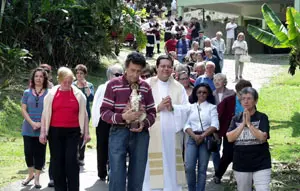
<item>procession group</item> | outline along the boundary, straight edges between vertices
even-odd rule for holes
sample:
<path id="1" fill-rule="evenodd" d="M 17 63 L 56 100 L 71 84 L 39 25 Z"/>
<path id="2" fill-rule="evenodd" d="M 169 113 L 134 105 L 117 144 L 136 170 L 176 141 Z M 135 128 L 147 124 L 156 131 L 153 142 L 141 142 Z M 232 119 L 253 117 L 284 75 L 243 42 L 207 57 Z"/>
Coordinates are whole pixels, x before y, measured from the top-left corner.
<path id="1" fill-rule="evenodd" d="M 90 141 L 89 122 L 91 118 L 92 126 L 96 127 L 97 143 L 97 162 L 99 181 L 108 181 L 110 191 L 148 191 L 152 190 L 175 191 L 180 191 L 187 185 L 189 191 L 205 190 L 207 167 L 211 155 L 214 165 L 214 183 L 219 184 L 229 164 L 233 161 L 233 169 L 239 191 L 251 191 L 253 184 L 257 191 L 263 191 L 270 190 L 271 174 L 271 160 L 268 143 L 269 135 L 269 123 L 267 115 L 257 111 L 258 94 L 249 81 L 240 78 L 236 84 L 235 91 L 226 88 L 227 80 L 226 75 L 221 73 L 215 73 L 216 64 L 211 61 L 205 63 L 204 75 L 195 75 L 187 65 L 181 64 L 174 65 L 174 58 L 170 55 L 162 55 L 157 58 L 155 67 L 149 67 L 144 56 L 137 52 L 132 52 L 127 57 L 123 66 L 118 64 L 110 66 L 107 70 L 107 82 L 99 86 L 94 95 L 94 86 L 86 80 L 88 72 L 86 65 L 79 64 L 74 68 L 75 76 L 70 68 L 64 67 L 59 68 L 57 74 L 58 85 L 53 86 L 51 76 L 51 66 L 43 64 L 32 72 L 29 88 L 25 90 L 22 99 L 22 113 L 24 120 L 22 127 L 22 133 L 24 140 L 25 161 L 28 167 L 28 175 L 22 183 L 25 187 L 33 179 L 36 188 L 41 188 L 39 180 L 40 174 L 45 164 L 46 142 L 50 147 L 49 186 L 58 191 L 74 191 L 79 190 L 79 176 L 80 166 L 84 165 L 84 152 L 86 143 Z M 221 141 L 223 145 L 223 151 L 220 157 Z"/>

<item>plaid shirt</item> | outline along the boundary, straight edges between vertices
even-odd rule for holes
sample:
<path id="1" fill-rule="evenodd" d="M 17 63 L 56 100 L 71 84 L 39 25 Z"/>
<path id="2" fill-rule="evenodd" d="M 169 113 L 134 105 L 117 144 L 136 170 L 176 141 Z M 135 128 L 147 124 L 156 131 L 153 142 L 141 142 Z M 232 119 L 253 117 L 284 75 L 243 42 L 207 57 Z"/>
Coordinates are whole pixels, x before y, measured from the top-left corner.
<path id="1" fill-rule="evenodd" d="M 106 90 L 101 108 L 100 109 L 101 116 L 104 121 L 111 124 L 126 124 L 122 117 L 123 111 L 127 105 L 132 91 L 125 75 L 124 76 L 112 79 L 108 84 Z M 144 127 L 147 128 L 151 127 L 155 121 L 156 111 L 153 97 L 151 88 L 144 80 L 138 80 L 139 87 L 138 91 L 142 96 L 141 105 L 144 107 L 147 115 L 146 119 L 144 121 Z"/>

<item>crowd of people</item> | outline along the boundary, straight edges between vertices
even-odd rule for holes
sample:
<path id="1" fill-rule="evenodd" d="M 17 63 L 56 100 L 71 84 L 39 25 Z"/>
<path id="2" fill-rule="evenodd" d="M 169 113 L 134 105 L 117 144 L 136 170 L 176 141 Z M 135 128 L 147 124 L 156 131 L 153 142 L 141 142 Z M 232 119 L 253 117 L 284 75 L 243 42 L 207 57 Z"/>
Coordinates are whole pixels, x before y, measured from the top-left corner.
<path id="1" fill-rule="evenodd" d="M 162 25 L 157 18 L 157 17 L 150 15 L 147 22 L 144 22 L 141 26 L 147 36 L 146 57 L 152 58 L 154 54 L 155 46 L 158 54 L 161 53 L 160 47 L 161 39 L 161 31 L 164 30 L 164 34 L 165 48 L 164 47 L 165 54 L 171 54 L 175 60 L 182 64 L 186 65 L 192 69 L 197 63 L 211 61 L 215 64 L 215 73 L 221 73 L 224 65 L 224 54 L 235 55 L 235 82 L 243 78 L 243 70 L 244 62 L 241 58 L 242 55 L 248 55 L 248 48 L 244 33 L 240 32 L 235 41 L 235 30 L 237 26 L 234 19 L 226 24 L 226 43 L 223 37 L 223 33 L 219 30 L 215 36 L 210 38 L 205 35 L 202 26 L 197 18 L 191 18 L 190 22 L 183 21 L 183 17 L 179 17 L 172 21 L 171 11 L 166 14 L 167 19 Z"/>
<path id="2" fill-rule="evenodd" d="M 136 51 L 128 55 L 123 68 L 120 64 L 111 65 L 107 70 L 107 82 L 99 86 L 94 94 L 94 85 L 86 80 L 88 70 L 85 65 L 79 64 L 74 68 L 75 76 L 71 68 L 63 67 L 59 68 L 57 74 L 58 85 L 54 86 L 52 80 L 51 67 L 44 63 L 33 71 L 30 80 L 29 88 L 25 90 L 22 99 L 22 113 L 24 120 L 22 127 L 22 133 L 24 140 L 24 147 L 25 159 L 28 169 L 28 175 L 22 183 L 25 187 L 33 180 L 36 189 L 41 188 L 39 179 L 41 171 L 45 165 L 46 145 L 49 141 L 50 155 L 49 177 L 50 181 L 48 185 L 58 191 L 74 191 L 79 190 L 79 176 L 80 166 L 84 165 L 85 144 L 90 141 L 89 120 L 96 129 L 97 145 L 97 168 L 100 181 L 109 181 L 109 191 L 151 191 L 149 190 L 179 191 L 187 184 L 189 191 L 205 190 L 206 177 L 209 158 L 212 157 L 215 172 L 214 182 L 219 185 L 229 165 L 233 161 L 233 168 L 239 191 L 251 190 L 253 183 L 257 191 L 263 191 L 270 190 L 271 174 L 271 160 L 268 143 L 269 135 L 269 123 L 267 115 L 256 110 L 258 94 L 249 81 L 240 78 L 235 87 L 235 91 L 227 88 L 227 78 L 225 74 L 215 72 L 219 69 L 213 61 L 195 62 L 195 73 L 185 64 L 175 64 L 176 58 L 171 54 L 158 56 L 155 67 L 148 65 L 144 56 Z M 206 47 L 206 53 L 213 52 L 211 47 Z M 194 49 L 198 49 L 199 43 L 194 42 Z M 220 155 L 221 142 L 223 145 L 223 154 Z"/>

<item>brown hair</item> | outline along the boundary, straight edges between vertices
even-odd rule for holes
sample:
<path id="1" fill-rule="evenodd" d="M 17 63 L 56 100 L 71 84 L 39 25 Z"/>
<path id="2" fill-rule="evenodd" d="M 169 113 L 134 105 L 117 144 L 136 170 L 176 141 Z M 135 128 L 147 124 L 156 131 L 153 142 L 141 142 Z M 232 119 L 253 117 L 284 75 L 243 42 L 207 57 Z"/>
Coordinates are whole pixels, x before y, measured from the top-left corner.
<path id="1" fill-rule="evenodd" d="M 35 88 L 35 84 L 34 79 L 36 72 L 42 72 L 43 74 L 44 80 L 43 85 L 43 89 L 47 89 L 48 87 L 48 76 L 46 72 L 43 68 L 39 67 L 35 69 L 32 71 L 32 72 L 30 80 L 30 88 L 34 89 Z"/>
<path id="2" fill-rule="evenodd" d="M 239 93 L 243 88 L 248 87 L 252 87 L 252 85 L 250 81 L 245 80 L 241 79 L 242 80 L 239 80 L 235 87 L 237 93 Z"/>
<path id="3" fill-rule="evenodd" d="M 87 67 L 86 66 L 82 64 L 78 64 L 77 66 L 76 64 L 75 71 L 76 73 L 78 70 L 84 72 L 84 74 L 87 74 Z"/>

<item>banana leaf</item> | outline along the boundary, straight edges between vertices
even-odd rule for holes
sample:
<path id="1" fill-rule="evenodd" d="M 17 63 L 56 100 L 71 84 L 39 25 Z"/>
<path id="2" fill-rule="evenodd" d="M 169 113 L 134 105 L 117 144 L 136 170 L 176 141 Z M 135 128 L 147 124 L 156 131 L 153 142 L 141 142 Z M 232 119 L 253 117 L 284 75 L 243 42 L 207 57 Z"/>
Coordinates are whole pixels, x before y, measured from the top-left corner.
<path id="1" fill-rule="evenodd" d="M 292 46 L 288 43 L 281 43 L 275 35 L 257 27 L 249 24 L 247 27 L 247 29 L 248 33 L 252 36 L 258 41 L 262 43 L 271 47 L 278 48 L 288 48 Z"/>
<path id="2" fill-rule="evenodd" d="M 288 41 L 289 40 L 288 36 L 288 32 L 286 28 L 282 23 L 280 20 L 273 11 L 267 4 L 263 4 L 262 7 L 262 13 L 265 20 L 267 24 L 273 33 L 276 37 L 281 43 L 286 44 Z"/>
<path id="3" fill-rule="evenodd" d="M 295 22 L 295 18 L 294 20 L 296 14 L 296 10 L 292 7 L 288 7 L 286 13 L 286 22 L 288 26 L 288 37 L 290 41 L 291 41 L 295 39 L 299 36 L 299 29 Z"/>

